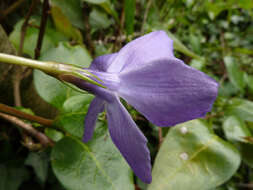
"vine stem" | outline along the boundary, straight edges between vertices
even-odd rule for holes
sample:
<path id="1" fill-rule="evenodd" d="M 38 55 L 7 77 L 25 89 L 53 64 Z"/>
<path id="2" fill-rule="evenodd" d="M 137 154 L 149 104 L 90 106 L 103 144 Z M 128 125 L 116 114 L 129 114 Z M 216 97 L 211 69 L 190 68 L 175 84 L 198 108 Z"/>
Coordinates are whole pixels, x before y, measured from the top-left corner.
<path id="1" fill-rule="evenodd" d="M 6 113 L 10 115 L 14 116 L 31 121 L 36 122 L 43 125 L 47 126 L 51 126 L 53 124 L 53 120 L 42 118 L 44 117 L 40 117 L 35 115 L 28 114 L 11 107 L 0 103 L 0 112 Z"/>
<path id="2" fill-rule="evenodd" d="M 83 69 L 79 67 L 72 65 L 60 63 L 52 62 L 44 62 L 36 60 L 29 59 L 17 56 L 1 53 L 0 54 L 0 62 L 4 62 L 6 63 L 19 65 L 23 66 L 27 66 L 32 68 L 41 70 L 50 75 L 60 80 L 62 80 L 60 76 L 67 75 L 73 76 L 77 78 L 81 79 L 95 85 L 99 86 L 103 88 L 107 88 L 93 79 L 94 78 L 101 82 L 103 81 L 101 80 L 93 74 L 88 71 L 87 69 Z"/>
<path id="3" fill-rule="evenodd" d="M 47 146 L 53 146 L 54 144 L 54 142 L 44 134 L 32 127 L 31 124 L 26 123 L 23 121 L 13 116 L 8 115 L 3 113 L 0 113 L 0 117 L 12 123 L 21 128 L 37 139 L 42 145 Z"/>

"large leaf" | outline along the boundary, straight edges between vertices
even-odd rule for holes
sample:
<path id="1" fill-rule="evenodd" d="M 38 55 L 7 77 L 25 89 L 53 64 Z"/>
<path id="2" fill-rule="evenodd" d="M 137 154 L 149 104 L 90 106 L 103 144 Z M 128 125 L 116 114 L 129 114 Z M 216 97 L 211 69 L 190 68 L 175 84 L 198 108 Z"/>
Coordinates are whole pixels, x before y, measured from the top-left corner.
<path id="1" fill-rule="evenodd" d="M 235 61 L 233 57 L 229 56 L 226 56 L 224 59 L 225 64 L 228 74 L 228 76 L 232 84 L 237 88 L 242 91 L 243 91 L 245 86 L 246 86 L 246 83 L 244 79 L 244 74 L 241 70 L 240 72 L 239 66 Z"/>
<path id="2" fill-rule="evenodd" d="M 214 134 L 208 127 L 198 120 L 195 120 L 178 125 L 173 128 L 171 128 L 164 141 L 156 158 L 153 170 L 153 182 L 149 185 L 148 190 L 165 190 L 169 189 L 184 190 L 208 190 L 220 185 L 230 178 L 236 171 L 240 163 L 240 156 L 237 150 L 230 144 L 224 141 Z"/>
<path id="3" fill-rule="evenodd" d="M 81 141 L 71 137 L 65 137 L 54 146 L 51 157 L 53 170 L 55 174 L 62 184 L 69 190 L 116 190 L 134 190 L 133 180 L 133 176 L 131 171 L 129 167 L 119 152 L 113 144 L 110 138 L 106 128 L 100 122 L 100 125 L 96 130 L 92 141 L 84 145 Z"/>
<path id="4" fill-rule="evenodd" d="M 43 40 L 43 42 L 41 52 L 42 54 L 49 49 L 55 47 L 59 41 L 63 41 L 68 39 L 62 34 L 53 28 L 52 23 L 49 22 L 47 26 Z M 34 51 L 36 47 L 37 42 L 39 33 L 39 29 L 31 26 L 28 26 L 26 32 L 25 38 L 24 39 L 23 52 L 31 56 L 32 57 L 34 57 Z M 10 40 L 18 51 L 20 43 L 21 35 L 21 28 L 24 21 L 22 18 L 15 26 L 13 32 L 9 35 Z M 40 24 L 40 19 L 36 17 L 32 17 L 29 22 L 30 24 L 35 26 Z"/>
<path id="5" fill-rule="evenodd" d="M 64 102 L 62 110 L 58 117 L 57 117 L 55 122 L 57 126 L 61 126 L 67 132 L 74 136 L 81 138 L 83 134 L 84 128 L 84 118 L 87 112 L 90 103 L 93 98 L 93 96 L 88 94 L 84 94 L 82 95 L 72 96 L 72 97 L 68 99 Z"/>
<path id="6" fill-rule="evenodd" d="M 65 100 L 71 96 L 79 94 L 81 94 L 68 87 L 56 79 L 43 73 L 43 72 L 36 70 L 34 72 L 34 82 L 36 89 L 39 94 L 44 100 L 58 108 L 61 108 L 62 105 Z M 71 46 L 67 43 L 61 43 L 55 48 L 51 49 L 43 54 L 42 53 L 41 60 L 46 61 L 54 61 L 58 62 L 67 63 L 84 67 L 88 67 L 91 61 L 91 58 L 87 50 L 80 46 Z"/>
<path id="7" fill-rule="evenodd" d="M 235 98 L 230 101 L 230 104 L 225 111 L 226 114 L 231 115 L 235 115 L 239 117 L 243 120 L 249 121 L 253 122 L 253 102 L 251 101 L 246 100 L 246 99 Z"/>

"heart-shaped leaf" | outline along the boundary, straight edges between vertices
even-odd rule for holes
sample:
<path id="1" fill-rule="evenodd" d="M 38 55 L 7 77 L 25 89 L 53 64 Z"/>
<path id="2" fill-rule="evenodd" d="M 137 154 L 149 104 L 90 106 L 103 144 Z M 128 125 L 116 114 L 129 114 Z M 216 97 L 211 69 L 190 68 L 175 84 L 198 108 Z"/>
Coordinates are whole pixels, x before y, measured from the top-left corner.
<path id="1" fill-rule="evenodd" d="M 43 99 L 57 108 L 61 109 L 62 105 L 66 99 L 74 95 L 81 94 L 76 91 L 68 87 L 56 79 L 43 73 L 43 72 L 36 70 L 34 72 L 34 81 L 35 87 L 38 93 Z M 46 61 L 54 61 L 58 62 L 71 64 L 84 67 L 88 67 L 91 61 L 91 57 L 88 52 L 84 47 L 80 46 L 72 46 L 67 43 L 59 43 L 58 47 L 49 50 L 42 55 L 41 60 Z"/>
<path id="2" fill-rule="evenodd" d="M 77 139 L 72 137 L 66 137 L 61 140 L 54 146 L 51 157 L 53 170 L 55 174 L 59 180 L 67 189 L 72 190 L 82 190 L 86 189 L 95 190 L 134 190 L 133 179 L 133 175 L 129 167 L 112 142 L 107 131 L 107 128 L 100 123 L 99 123 L 96 130 L 94 135 L 92 141 L 86 144 L 83 143 Z"/>
<path id="3" fill-rule="evenodd" d="M 240 156 L 237 150 L 230 144 L 224 141 L 214 134 L 208 127 L 198 120 L 194 120 L 176 126 L 176 127 L 171 128 L 164 141 L 156 158 L 153 170 L 153 182 L 149 185 L 148 190 L 163 190 L 167 189 L 186 190 L 195 190 L 199 189 L 204 190 L 209 190 L 223 183 L 231 177 L 236 171 L 240 163 Z"/>

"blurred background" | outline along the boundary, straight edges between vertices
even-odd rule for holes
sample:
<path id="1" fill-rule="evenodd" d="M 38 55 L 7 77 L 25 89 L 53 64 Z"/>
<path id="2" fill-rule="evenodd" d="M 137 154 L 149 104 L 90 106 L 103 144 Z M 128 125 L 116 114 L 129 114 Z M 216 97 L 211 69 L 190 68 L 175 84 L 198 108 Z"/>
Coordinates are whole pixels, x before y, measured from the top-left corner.
<path id="1" fill-rule="evenodd" d="M 215 189 L 220 190 L 230 190 L 253 189 L 253 139 L 252 135 L 253 127 L 253 0 L 207 0 L 203 1 L 191 0 L 124 0 L 49 0 L 0 0 L 0 52 L 18 55 L 35 59 L 65 62 L 86 66 L 97 56 L 118 51 L 126 43 L 149 32 L 157 30 L 164 30 L 173 39 L 175 55 L 189 65 L 204 72 L 220 83 L 219 94 L 212 111 L 203 120 L 219 137 L 232 144 L 239 150 L 242 161 L 240 167 L 230 180 Z M 57 190 L 64 189 L 52 170 L 50 163 L 50 157 L 51 147 L 43 148 L 31 137 L 15 127 L 8 120 L 0 119 L 0 190 L 13 190 L 48 189 Z M 29 69 L 0 64 L 0 102 L 15 107 L 24 112 L 39 115 L 53 120 L 58 114 L 57 122 L 64 127 L 67 133 L 74 134 L 82 133 L 82 123 L 84 114 L 78 115 L 76 119 L 76 125 L 81 125 L 80 129 L 76 129 L 73 122 L 65 121 L 69 118 L 58 117 L 63 113 L 69 112 L 69 105 L 74 105 L 73 101 L 66 105 L 66 100 L 73 95 L 80 95 L 66 89 L 40 72 L 33 72 Z M 152 125 L 142 116 L 126 103 L 125 105 L 142 131 L 149 140 L 149 146 L 153 163 L 159 149 L 161 142 L 168 132 L 169 128 L 160 129 Z M 43 131 L 55 141 L 65 135 L 55 130 L 43 130 L 37 125 L 39 131 Z M 148 187 L 136 178 L 134 184 L 136 190 L 144 190 Z M 105 121 L 105 116 L 101 115 L 100 121 Z M 29 124 L 36 126 L 33 122 Z"/>

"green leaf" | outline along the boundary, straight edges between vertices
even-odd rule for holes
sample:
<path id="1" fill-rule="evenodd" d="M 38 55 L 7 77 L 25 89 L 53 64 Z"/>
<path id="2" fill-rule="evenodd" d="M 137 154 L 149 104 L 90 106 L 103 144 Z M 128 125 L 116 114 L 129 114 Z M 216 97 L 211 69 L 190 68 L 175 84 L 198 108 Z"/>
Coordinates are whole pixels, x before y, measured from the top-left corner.
<path id="1" fill-rule="evenodd" d="M 51 8 L 55 6 L 61 9 L 63 16 L 64 14 L 66 18 L 65 19 L 69 20 L 73 25 L 74 26 L 79 28 L 84 29 L 83 16 L 82 8 L 81 5 L 81 1 L 79 0 L 70 0 L 72 1 L 66 0 L 51 0 Z"/>
<path id="2" fill-rule="evenodd" d="M 247 75 L 249 74 L 245 75 L 245 77 L 246 79 L 245 78 L 246 81 L 250 92 L 253 94 L 253 75 Z"/>
<path id="3" fill-rule="evenodd" d="M 245 9 L 249 9 L 249 10 L 253 8 L 253 1 L 251 0 L 239 0 L 241 1 L 234 0 L 234 2 L 238 4 L 241 8 Z"/>
<path id="4" fill-rule="evenodd" d="M 232 2 L 227 2 L 219 1 L 215 3 L 207 1 L 206 2 L 205 6 L 209 16 L 211 20 L 214 20 L 222 11 L 232 8 L 233 4 Z"/>
<path id="5" fill-rule="evenodd" d="M 225 64 L 228 74 L 228 76 L 232 84 L 241 91 L 243 92 L 246 85 L 245 81 L 244 80 L 244 73 L 240 70 L 239 65 L 235 62 L 234 58 L 230 56 L 225 56 L 224 59 Z"/>
<path id="6" fill-rule="evenodd" d="M 124 2 L 124 6 L 125 22 L 125 26 L 127 35 L 131 35 L 134 31 L 135 10 L 135 0 L 125 0 Z"/>
<path id="7" fill-rule="evenodd" d="M 176 126 L 176 127 L 171 128 L 164 141 L 157 155 L 153 169 L 153 182 L 149 185 L 148 190 L 163 190 L 167 189 L 186 190 L 195 190 L 199 189 L 204 190 L 208 190 L 220 185 L 229 179 L 236 171 L 240 164 L 240 156 L 237 150 L 230 144 L 224 141 L 214 134 L 208 127 L 198 120 L 194 120 Z"/>
<path id="8" fill-rule="evenodd" d="M 71 22 L 63 13 L 61 9 L 57 6 L 51 6 L 51 11 L 54 22 L 57 29 L 65 35 L 70 38 L 75 39 L 81 45 L 83 40 L 82 35 L 78 29 L 72 26 Z"/>
<path id="9" fill-rule="evenodd" d="M 82 0 L 80 1 L 85 2 L 97 5 L 104 9 L 106 13 L 107 13 L 113 16 L 114 19 L 118 22 L 119 22 L 118 14 L 116 10 L 114 8 L 111 2 L 109 1 L 111 0 Z"/>
<path id="10" fill-rule="evenodd" d="M 238 98 L 234 98 L 230 101 L 230 105 L 226 108 L 225 113 L 228 115 L 235 115 L 244 120 L 248 121 L 253 122 L 253 102 L 243 99 Z"/>
<path id="11" fill-rule="evenodd" d="M 103 29 L 105 29 L 109 27 L 112 23 L 112 21 L 107 17 L 106 13 L 103 12 L 96 8 L 93 8 L 91 12 L 89 17 L 89 21 L 92 27 L 92 30 Z"/>
<path id="12" fill-rule="evenodd" d="M 80 93 L 68 87 L 56 79 L 52 77 L 47 75 L 41 71 L 35 70 L 34 73 L 34 81 L 35 87 L 38 93 L 43 99 L 57 108 L 61 108 L 64 101 L 68 98 L 74 95 L 80 94 Z M 80 46 L 71 46 L 67 43 L 59 43 L 58 47 L 50 49 L 50 50 L 42 54 L 41 60 L 46 61 L 54 61 L 58 62 L 71 64 L 84 67 L 88 67 L 91 61 L 91 57 L 88 52 L 84 47 Z"/>
<path id="13" fill-rule="evenodd" d="M 70 190 L 82 190 L 86 189 L 95 190 L 119 190 L 134 190 L 133 180 L 133 176 L 131 171 L 129 167 L 119 152 L 113 144 L 110 138 L 106 128 L 100 124 L 100 125 L 96 130 L 92 140 L 87 145 L 78 140 L 74 138 L 70 137 L 65 137 L 54 146 L 51 157 L 53 170 L 56 176 L 60 181 L 64 187 Z"/>
<path id="14" fill-rule="evenodd" d="M 48 173 L 49 160 L 48 155 L 44 152 L 34 153 L 36 152 L 30 152 L 25 162 L 25 166 L 26 165 L 32 166 L 36 175 L 42 184 L 44 184 L 46 181 Z"/>
<path id="15" fill-rule="evenodd" d="M 28 172 L 26 168 L 22 166 L 18 167 L 9 166 L 9 165 L 0 164 L 0 189 L 3 190 L 18 190 L 20 186 L 23 182 L 29 178 L 29 176 Z"/>
<path id="16" fill-rule="evenodd" d="M 57 130 L 49 128 L 46 128 L 45 130 L 45 134 L 51 139 L 55 142 L 59 141 L 60 140 L 64 137 L 64 134 L 61 132 Z"/>
<path id="17" fill-rule="evenodd" d="M 48 25 L 47 25 L 43 41 L 41 52 L 42 54 L 49 49 L 54 47 L 57 45 L 59 41 L 64 41 L 68 39 L 62 34 L 53 28 L 52 24 L 50 21 Z M 31 56 L 32 57 L 34 57 L 34 51 L 36 47 L 37 41 L 38 39 L 39 29 L 31 26 L 27 26 L 26 34 L 24 40 L 23 53 L 25 53 Z M 20 42 L 21 36 L 21 28 L 24 21 L 24 19 L 21 19 L 15 26 L 13 32 L 9 35 L 10 40 L 17 50 L 19 49 Z M 36 17 L 32 17 L 29 22 L 32 26 L 33 25 L 39 26 L 40 22 L 40 19 Z"/>
<path id="18" fill-rule="evenodd" d="M 193 52 L 186 47 L 176 36 L 171 33 L 172 32 L 167 31 L 168 36 L 173 40 L 173 45 L 174 49 L 186 55 L 195 59 L 203 59 L 203 58 Z"/>
<path id="19" fill-rule="evenodd" d="M 243 121 L 239 118 L 235 116 L 230 116 L 226 118 L 223 123 L 223 130 L 227 139 L 231 141 L 233 141 L 246 142 L 244 138 L 244 137 L 251 136 L 250 130 L 247 127 Z"/>
<path id="20" fill-rule="evenodd" d="M 84 128 L 84 119 L 88 109 L 90 103 L 93 98 L 93 95 L 85 94 L 81 95 L 73 96 L 72 97 L 68 99 L 64 102 L 62 110 L 58 117 L 56 118 L 55 123 L 57 126 L 61 126 L 64 130 L 74 136 L 81 138 L 83 134 Z"/>
<path id="21" fill-rule="evenodd" d="M 250 131 L 247 127 L 245 123 L 239 118 L 235 116 L 230 116 L 226 118 L 223 123 L 223 128 L 226 138 L 234 143 L 238 148 L 241 153 L 243 161 L 248 165 L 253 168 L 253 144 L 249 144 L 246 140 L 245 137 L 250 137 L 252 136 Z"/>

